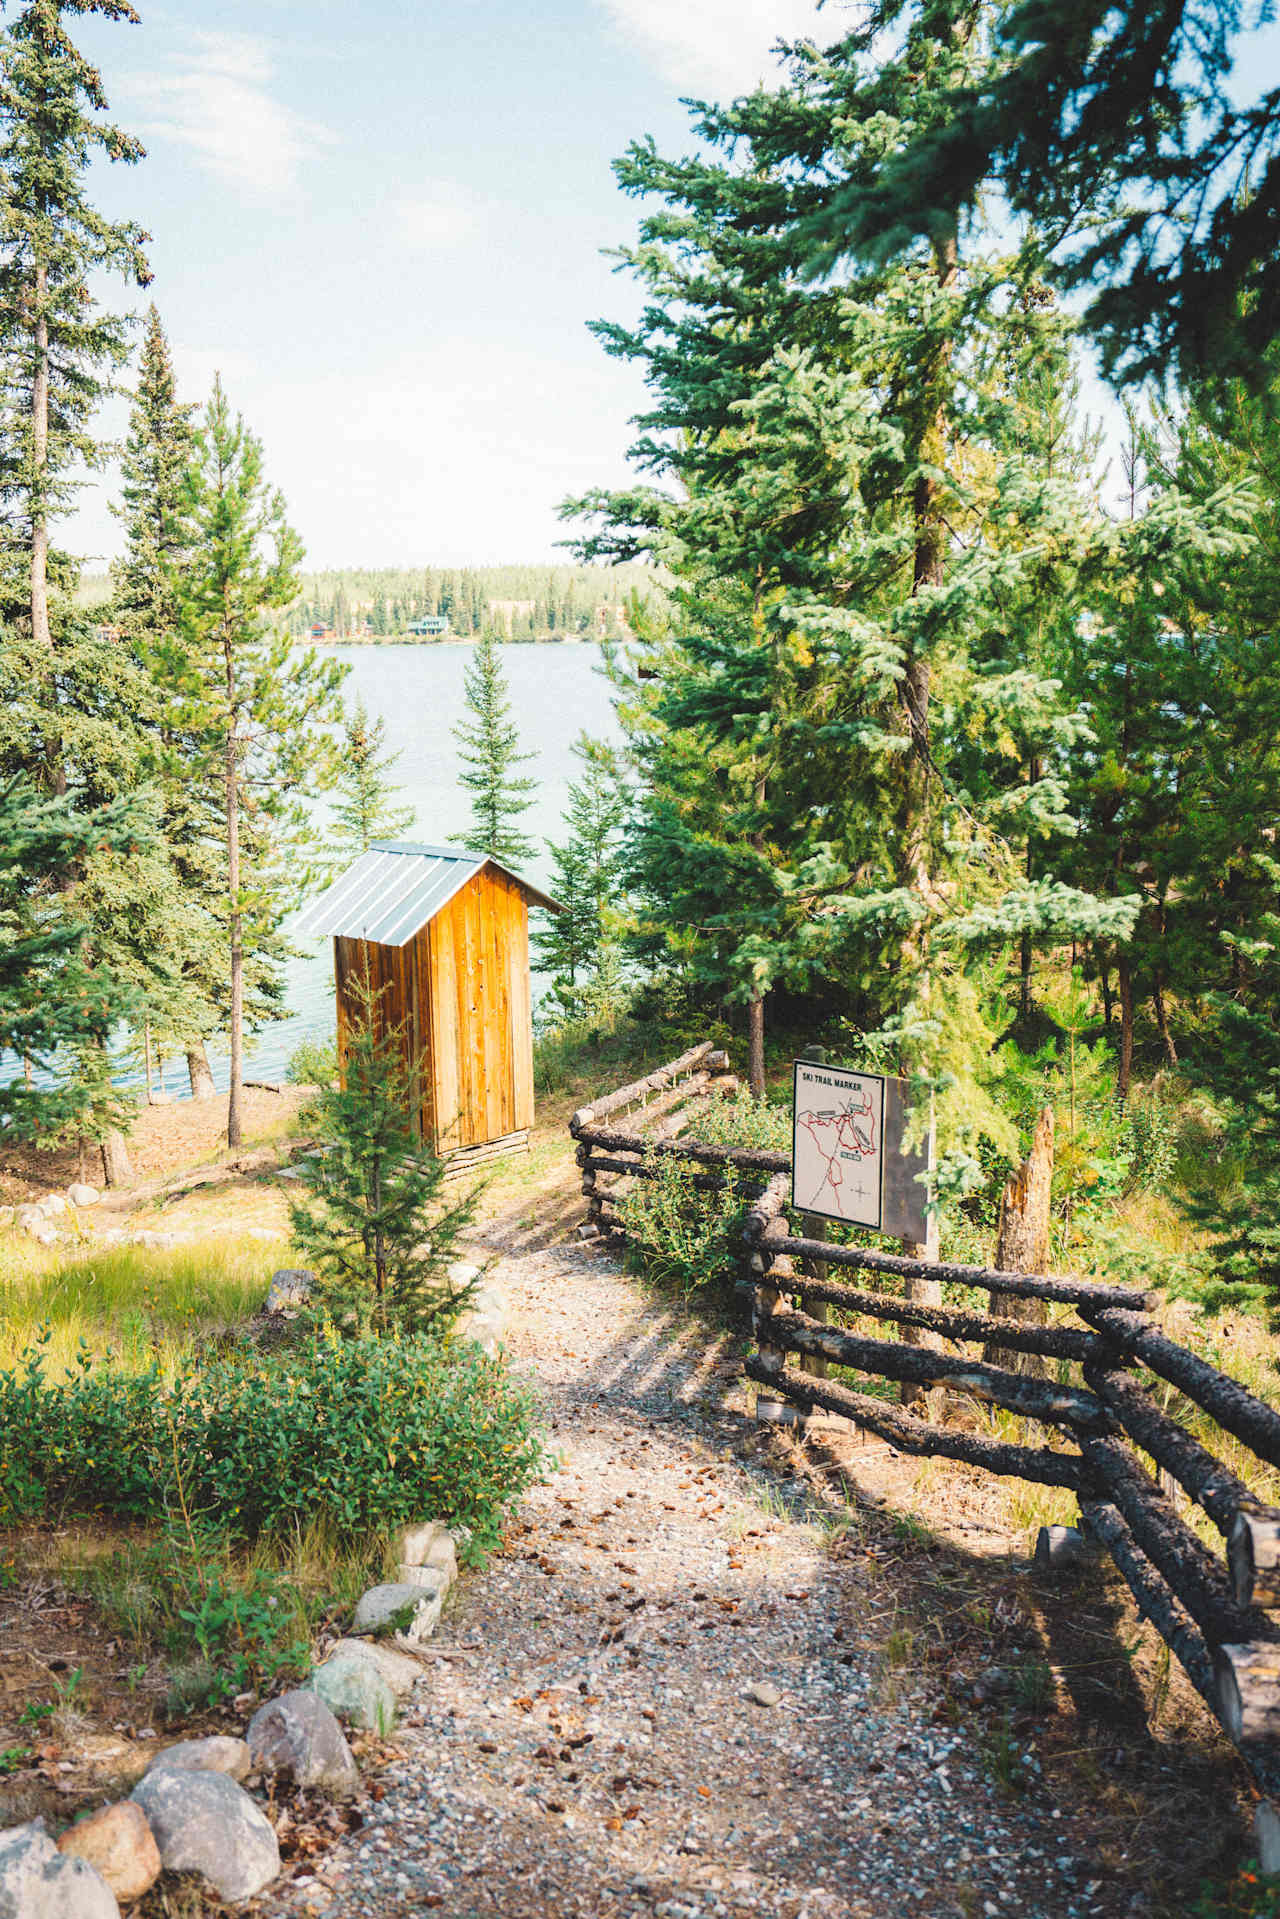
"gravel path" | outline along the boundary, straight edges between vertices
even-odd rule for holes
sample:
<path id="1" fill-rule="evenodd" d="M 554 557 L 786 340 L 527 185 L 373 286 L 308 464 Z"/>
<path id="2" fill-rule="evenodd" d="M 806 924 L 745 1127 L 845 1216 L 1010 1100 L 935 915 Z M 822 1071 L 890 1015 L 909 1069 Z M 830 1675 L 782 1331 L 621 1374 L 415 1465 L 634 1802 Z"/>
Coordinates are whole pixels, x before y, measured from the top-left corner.
<path id="1" fill-rule="evenodd" d="M 502 1266 L 513 1304 L 508 1346 L 514 1365 L 536 1377 L 559 1466 L 525 1501 L 507 1549 L 482 1574 L 465 1576 L 438 1632 L 429 1677 L 418 1689 L 364 1828 L 272 1911 L 324 1910 L 333 1919 L 384 1919 L 436 1909 L 451 1919 L 614 1915 L 802 1919 L 891 1914 L 1075 1916 L 1121 1910 L 1081 1857 L 1064 1853 L 1063 1820 L 1034 1792 L 1016 1802 L 991 1782 L 977 1748 L 979 1729 L 930 1717 L 936 1700 L 893 1692 L 870 1557 L 850 1532 L 841 1551 L 805 1511 L 802 1489 L 741 1457 L 749 1436 L 730 1348 L 656 1306 L 602 1252 L 577 1247 L 520 1255 Z"/>

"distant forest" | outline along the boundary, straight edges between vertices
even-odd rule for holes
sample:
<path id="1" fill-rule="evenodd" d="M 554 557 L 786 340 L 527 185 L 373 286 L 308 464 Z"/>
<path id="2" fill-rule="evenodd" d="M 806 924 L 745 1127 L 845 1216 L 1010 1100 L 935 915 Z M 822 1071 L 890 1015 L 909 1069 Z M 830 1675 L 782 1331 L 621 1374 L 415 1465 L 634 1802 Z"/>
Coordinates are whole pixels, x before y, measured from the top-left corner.
<path id="1" fill-rule="evenodd" d="M 627 633 L 626 602 L 633 589 L 651 593 L 655 582 L 654 569 L 639 564 L 613 567 L 500 565 L 473 569 L 347 569 L 301 575 L 302 592 L 282 616 L 288 632 L 302 638 L 315 628 L 326 629 L 322 637 L 352 640 L 396 640 L 441 637 L 411 633 L 410 626 L 425 617 L 447 617 L 450 636 L 471 637 L 491 628 L 502 639 L 522 642 L 593 638 L 621 638 Z"/>
<path id="2" fill-rule="evenodd" d="M 541 566 L 512 564 L 468 569 L 343 569 L 300 574 L 301 593 L 278 618 L 289 634 L 302 639 L 318 627 L 326 630 L 320 637 L 352 641 L 427 641 L 441 637 L 474 637 L 491 627 L 501 639 L 519 642 L 625 637 L 629 630 L 625 605 L 634 590 L 651 599 L 661 577 L 652 566 L 626 563 L 614 566 L 584 565 Z M 111 581 L 106 575 L 84 575 L 77 597 L 83 605 L 104 605 L 111 596 Z M 450 621 L 448 636 L 410 633 L 413 622 L 444 616 Z"/>

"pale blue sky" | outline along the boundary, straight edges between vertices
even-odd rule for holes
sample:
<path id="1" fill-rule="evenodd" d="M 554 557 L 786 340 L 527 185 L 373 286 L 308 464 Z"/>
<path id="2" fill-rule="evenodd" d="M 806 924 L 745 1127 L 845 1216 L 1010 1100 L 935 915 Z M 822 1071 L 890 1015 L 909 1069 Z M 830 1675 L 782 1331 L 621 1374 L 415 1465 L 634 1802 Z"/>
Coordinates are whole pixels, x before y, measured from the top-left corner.
<path id="1" fill-rule="evenodd" d="M 617 191 L 609 164 L 631 138 L 651 131 L 666 148 L 691 143 L 678 93 L 733 94 L 772 71 L 771 42 L 820 20 L 808 0 L 369 0 L 138 0 L 140 27 L 81 23 L 80 40 L 100 63 L 115 119 L 144 138 L 149 154 L 137 169 L 105 168 L 94 187 L 101 206 L 137 218 L 150 233 L 155 298 L 174 345 L 184 397 L 204 398 L 216 369 L 264 445 L 314 566 L 545 559 L 564 534 L 554 508 L 564 494 L 623 478 L 628 417 L 643 400 L 637 373 L 608 359 L 585 330 L 588 318 L 633 310 L 635 295 L 600 253 L 633 233 L 637 212 Z M 101 489 L 85 496 L 69 542 L 90 556 L 114 552 L 118 534 Z"/>
<path id="2" fill-rule="evenodd" d="M 692 139 L 680 93 L 725 98 L 776 72 L 769 48 L 779 38 L 836 38 L 854 0 L 692 0 L 139 0 L 140 27 L 80 21 L 77 38 L 100 64 L 115 119 L 146 141 L 149 156 L 136 169 L 100 168 L 94 191 L 103 210 L 135 218 L 150 231 L 155 298 L 173 343 L 184 398 L 203 400 L 218 369 L 231 399 L 265 442 L 269 475 L 282 487 L 313 566 L 458 564 L 549 558 L 565 532 L 554 511 L 565 494 L 624 479 L 629 417 L 644 401 L 638 372 L 608 359 L 585 328 L 589 318 L 633 313 L 636 291 L 601 254 L 634 233 L 638 209 L 618 192 L 609 165 L 630 139 L 652 132 L 664 152 L 688 151 Z M 87 491 L 65 541 L 97 565 L 119 547 L 108 484 Z M 1263 66 L 1248 71 L 1267 81 L 1278 69 L 1273 29 Z M 121 433 L 126 410 L 119 400 L 105 411 L 105 429 Z M 1114 413 L 1091 380 L 1090 409 Z"/>

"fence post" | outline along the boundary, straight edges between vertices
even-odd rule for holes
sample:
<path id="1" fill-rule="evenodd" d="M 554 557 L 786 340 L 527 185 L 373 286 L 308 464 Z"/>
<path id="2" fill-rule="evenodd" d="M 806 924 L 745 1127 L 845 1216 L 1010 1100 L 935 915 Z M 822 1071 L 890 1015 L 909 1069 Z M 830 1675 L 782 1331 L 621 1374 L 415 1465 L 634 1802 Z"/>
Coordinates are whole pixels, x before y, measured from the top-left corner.
<path id="1" fill-rule="evenodd" d="M 802 1308 L 814 1321 L 824 1322 L 828 1321 L 830 1308 L 827 1302 L 810 1298 L 802 1292 L 801 1297 Z M 801 1216 L 801 1233 L 803 1237 L 819 1241 L 823 1238 L 824 1221 L 817 1215 L 806 1213 Z M 823 1357 L 804 1357 L 801 1362 L 802 1369 L 812 1375 L 824 1378 L 828 1376 L 828 1361 Z M 817 1064 L 827 1064 L 827 1048 L 820 1046 L 811 1046 L 801 1051 L 799 1059 Z M 814 1259 L 806 1262 L 806 1271 L 820 1284 L 828 1279 L 828 1267 L 826 1261 Z"/>
<path id="2" fill-rule="evenodd" d="M 748 1212 L 746 1235 L 752 1291 L 752 1328 L 757 1344 L 760 1368 L 767 1377 L 781 1373 L 785 1363 L 785 1350 L 770 1344 L 769 1323 L 779 1303 L 780 1293 L 773 1270 L 775 1256 L 768 1241 L 787 1237 L 787 1224 L 782 1215 L 790 1190 L 790 1175 L 777 1173 Z M 763 1389 L 757 1392 L 755 1415 L 758 1423 L 804 1425 L 804 1415 L 782 1396 Z"/>

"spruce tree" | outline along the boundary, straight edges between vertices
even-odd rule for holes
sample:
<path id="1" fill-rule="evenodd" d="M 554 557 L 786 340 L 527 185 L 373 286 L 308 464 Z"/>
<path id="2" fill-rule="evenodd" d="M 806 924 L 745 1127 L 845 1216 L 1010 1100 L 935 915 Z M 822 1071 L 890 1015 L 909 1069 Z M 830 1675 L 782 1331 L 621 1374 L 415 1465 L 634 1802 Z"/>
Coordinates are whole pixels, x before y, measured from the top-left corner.
<path id="1" fill-rule="evenodd" d="M 146 827 L 136 803 L 128 798 L 88 813 L 65 797 L 41 794 L 24 776 L 0 786 L 0 1052 L 25 1064 L 22 1073 L 0 1082 L 0 1126 L 8 1138 L 47 1144 L 57 1137 L 104 1131 L 120 1123 L 119 1103 L 99 1067 L 116 1024 L 135 1011 L 135 997 L 115 974 L 94 960 L 84 923 L 76 918 L 64 877 L 92 851 L 109 847 L 124 858 L 143 850 Z M 72 1058 L 88 1063 L 90 1071 L 67 1071 Z"/>
<path id="2" fill-rule="evenodd" d="M 602 988 L 612 990 L 617 980 L 619 936 L 622 920 L 622 838 L 627 816 L 627 794 L 618 753 L 608 745 L 582 734 L 573 749 L 582 767 L 581 778 L 569 784 L 564 822 L 568 837 L 548 844 L 552 870 L 550 889 L 562 911 L 548 916 L 533 938 L 538 969 L 552 975 L 552 990 L 563 1010 L 571 1016 L 599 1005 Z"/>
<path id="3" fill-rule="evenodd" d="M 986 34 L 953 35 L 947 22 L 918 30 L 879 64 L 797 50 L 789 88 L 697 113 L 710 153 L 672 164 L 640 142 L 618 168 L 625 186 L 658 202 L 627 256 L 649 295 L 638 326 L 600 328 L 609 349 L 644 365 L 653 398 L 635 458 L 670 488 L 645 485 L 576 503 L 602 523 L 582 545 L 586 557 L 628 558 L 645 551 L 673 570 L 671 631 L 648 646 L 621 706 L 643 787 L 629 843 L 641 906 L 640 949 L 747 1005 L 752 1086 L 762 1088 L 765 998 L 777 984 L 799 991 L 840 980 L 870 1047 L 938 1090 L 944 1173 L 958 1186 L 972 1176 L 981 1132 L 1008 1148 L 1009 1130 L 984 1090 L 991 1037 L 982 1013 L 982 955 L 1031 935 L 1043 941 L 1131 925 L 1132 909 L 1024 870 L 1026 836 L 1067 825 L 1061 763 L 1083 732 L 1053 673 L 1029 658 L 1009 608 L 1034 596 L 1046 549 L 1087 547 L 1092 532 L 1078 501 L 1030 464 L 1003 403 L 975 383 L 1010 325 L 1027 326 L 1021 292 L 1038 264 L 1034 241 L 1010 251 L 942 225 L 908 257 L 820 287 L 804 283 L 808 220 L 833 180 L 872 180 L 890 138 L 940 118 L 985 57 Z"/>
<path id="4" fill-rule="evenodd" d="M 166 651 L 165 672 L 178 700 L 175 723 L 190 743 L 194 779 L 218 781 L 221 791 L 221 906 L 227 933 L 227 1023 L 230 1045 L 229 1146 L 242 1144 L 241 1092 L 247 973 L 278 950 L 279 925 L 306 878 L 298 857 L 313 833 L 308 809 L 315 792 L 333 779 L 336 748 L 326 729 L 339 721 L 342 666 L 293 651 L 287 634 L 270 616 L 294 597 L 301 545 L 286 520 L 283 498 L 265 482 L 261 445 L 229 407 L 219 379 L 199 429 L 184 485 L 179 546 L 185 557 L 175 577 L 179 622 L 174 643 Z"/>
<path id="5" fill-rule="evenodd" d="M 512 718 L 508 688 L 493 627 L 485 625 L 463 679 L 470 720 L 453 729 L 461 750 L 460 783 L 471 793 L 472 821 L 462 843 L 473 851 L 486 854 L 509 867 L 518 868 L 532 857 L 534 845 L 516 823 L 531 804 L 536 782 L 514 770 L 534 756 L 520 751 L 518 729 Z"/>
<path id="6" fill-rule="evenodd" d="M 387 725 L 383 719 L 371 720 L 362 696 L 358 698 L 343 720 L 341 758 L 337 773 L 332 838 L 344 861 L 369 850 L 375 841 L 396 839 L 412 826 L 415 818 L 414 808 L 396 806 L 396 790 L 388 775 L 400 755 L 384 752 Z"/>
<path id="7" fill-rule="evenodd" d="M 164 654 L 174 643 L 178 614 L 176 580 L 185 557 L 181 545 L 181 507 L 186 470 L 193 449 L 191 405 L 179 403 L 169 344 L 155 305 L 149 309 L 122 463 L 122 500 L 116 510 L 125 534 L 125 553 L 112 565 L 112 622 L 121 631 L 133 661 L 154 683 L 158 702 L 150 767 L 160 795 L 162 836 L 170 870 L 149 931 L 152 952 L 164 962 L 142 989 L 147 1044 L 185 1053 L 193 1097 L 208 1098 L 215 1092 L 205 1042 L 220 1024 L 220 979 L 225 970 L 225 938 L 217 911 L 220 896 L 217 854 L 219 795 L 216 785 L 198 774 L 190 741 L 181 734 L 175 704 L 165 697 Z"/>
<path id="8" fill-rule="evenodd" d="M 449 1206 L 444 1195 L 445 1164 L 422 1146 L 410 1123 L 411 1104 L 425 1064 L 406 1056 L 403 1031 L 386 1025 L 374 989 L 356 982 L 356 1014 L 344 1049 L 341 1084 L 324 1088 L 311 1115 L 322 1149 L 305 1163 L 305 1197 L 289 1204 L 293 1239 L 317 1272 L 316 1302 L 344 1331 L 444 1331 L 473 1289 L 449 1278 L 457 1239 L 475 1214 L 473 1195 Z"/>

